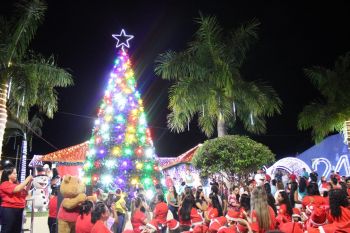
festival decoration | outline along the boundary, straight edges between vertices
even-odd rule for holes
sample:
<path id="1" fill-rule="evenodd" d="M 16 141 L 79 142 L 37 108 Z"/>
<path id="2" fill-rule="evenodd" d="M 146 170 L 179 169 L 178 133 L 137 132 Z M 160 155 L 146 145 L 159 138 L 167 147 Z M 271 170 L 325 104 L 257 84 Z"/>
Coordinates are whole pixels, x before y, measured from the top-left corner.
<path id="1" fill-rule="evenodd" d="M 43 212 L 47 210 L 49 199 L 49 190 L 48 192 L 49 177 L 44 173 L 46 172 L 42 172 L 40 173 L 34 177 L 32 184 L 33 185 L 32 194 L 34 201 L 34 210 L 35 212 L 39 211 Z"/>
<path id="2" fill-rule="evenodd" d="M 129 41 L 134 36 L 127 35 L 124 30 L 118 35 L 113 35 L 117 40 L 117 48 L 121 46 L 114 64 L 102 102 L 98 111 L 98 118 L 95 122 L 92 135 L 88 144 L 89 149 L 86 154 L 86 159 L 83 166 L 84 176 L 84 182 L 88 185 L 108 191 L 114 191 L 119 187 L 125 192 L 130 194 L 138 187 L 142 185 L 147 194 L 152 194 L 155 184 L 159 182 L 160 178 L 160 174 L 157 163 L 150 130 L 147 126 L 147 121 L 140 93 L 136 90 L 136 83 L 130 60 L 127 52 L 124 47 L 129 47 Z M 126 41 L 122 41 L 122 37 L 127 38 Z"/>

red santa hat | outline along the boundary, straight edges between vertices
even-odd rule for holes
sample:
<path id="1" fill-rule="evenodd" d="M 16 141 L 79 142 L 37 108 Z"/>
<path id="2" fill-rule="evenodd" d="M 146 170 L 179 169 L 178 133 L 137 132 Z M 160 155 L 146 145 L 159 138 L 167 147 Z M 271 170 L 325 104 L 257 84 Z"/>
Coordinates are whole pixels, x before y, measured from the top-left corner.
<path id="1" fill-rule="evenodd" d="M 148 223 L 146 225 L 147 227 L 153 230 L 153 232 L 158 231 L 158 221 L 154 219 L 152 220 Z"/>
<path id="2" fill-rule="evenodd" d="M 167 221 L 167 226 L 169 230 L 173 230 L 178 229 L 180 224 L 179 223 L 177 220 L 173 219 Z"/>
<path id="3" fill-rule="evenodd" d="M 293 208 L 293 212 L 292 217 L 297 217 L 301 218 L 301 213 L 299 208 Z"/>
<path id="4" fill-rule="evenodd" d="M 191 221 L 191 225 L 194 226 L 200 225 L 203 224 L 203 219 L 200 217 L 196 217 L 198 218 L 192 218 Z"/>
<path id="5" fill-rule="evenodd" d="M 235 211 L 231 209 L 229 209 L 226 215 L 227 216 L 225 216 L 228 221 L 237 221 L 237 220 L 239 217 L 240 213 L 237 211 Z"/>
<path id="6" fill-rule="evenodd" d="M 304 232 L 300 223 L 294 222 L 288 222 L 283 224 L 279 227 L 279 228 L 281 232 L 288 233 L 302 233 Z"/>
<path id="7" fill-rule="evenodd" d="M 202 224 L 203 225 L 198 225 L 193 228 L 193 233 L 207 233 L 209 229 L 207 226 Z"/>
<path id="8" fill-rule="evenodd" d="M 218 232 L 219 229 L 226 224 L 227 221 L 225 217 L 221 216 L 222 217 L 218 217 L 212 220 L 211 221 L 209 227 L 209 231 L 214 233 Z"/>
<path id="9" fill-rule="evenodd" d="M 310 220 L 310 225 L 312 225 L 314 227 L 318 227 L 327 224 L 327 213 L 325 209 L 323 208 L 317 207 L 319 208 L 315 208 L 311 215 Z"/>

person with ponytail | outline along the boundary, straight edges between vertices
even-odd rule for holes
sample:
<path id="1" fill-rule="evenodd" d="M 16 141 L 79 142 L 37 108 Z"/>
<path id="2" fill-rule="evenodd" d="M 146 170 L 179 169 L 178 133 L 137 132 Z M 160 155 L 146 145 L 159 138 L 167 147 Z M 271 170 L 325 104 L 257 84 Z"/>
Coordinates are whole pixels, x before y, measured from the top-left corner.
<path id="1" fill-rule="evenodd" d="M 31 186 L 31 183 L 33 179 L 31 175 L 27 177 L 23 183 L 18 183 L 17 178 L 16 168 L 12 166 L 4 168 L 1 178 L 0 190 L 1 204 L 1 218 L 2 224 L 1 229 L 1 233 L 20 233 L 22 230 L 23 215 L 23 211 L 25 207 L 26 201 L 26 197 Z"/>
<path id="2" fill-rule="evenodd" d="M 99 203 L 96 203 L 95 207 L 91 213 L 91 223 L 94 224 L 92 228 L 91 233 L 112 233 L 112 231 L 110 231 L 106 225 L 106 221 L 107 221 L 110 215 L 109 211 L 106 205 L 102 202 L 97 202 Z"/>
<path id="3" fill-rule="evenodd" d="M 79 215 L 76 221 L 75 232 L 78 233 L 90 233 L 93 227 L 93 225 L 91 221 L 91 212 L 93 207 L 93 203 L 90 201 L 86 201 L 81 204 L 79 212 Z"/>
<path id="4" fill-rule="evenodd" d="M 137 197 L 133 199 L 131 203 L 131 222 L 133 229 L 135 233 L 141 233 L 142 230 L 139 228 L 146 225 L 147 223 L 147 217 L 145 213 L 145 209 L 143 205 L 142 199 L 139 197 Z"/>
<path id="5" fill-rule="evenodd" d="M 222 216 L 223 216 L 223 209 L 220 200 L 221 200 L 219 195 L 218 197 L 218 187 L 215 185 L 213 185 L 211 189 L 212 191 L 209 195 L 208 206 L 207 210 L 204 213 L 205 222 L 208 223 L 215 218 Z"/>

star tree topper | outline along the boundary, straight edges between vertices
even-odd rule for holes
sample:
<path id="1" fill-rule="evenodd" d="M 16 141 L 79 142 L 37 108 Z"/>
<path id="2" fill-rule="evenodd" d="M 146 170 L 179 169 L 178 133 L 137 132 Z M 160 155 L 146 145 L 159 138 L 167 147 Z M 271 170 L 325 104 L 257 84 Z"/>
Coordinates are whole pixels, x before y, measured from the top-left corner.
<path id="1" fill-rule="evenodd" d="M 117 43 L 116 48 L 121 47 L 122 47 L 123 52 L 124 50 L 124 46 L 128 48 L 130 47 L 129 42 L 130 40 L 134 38 L 134 36 L 132 35 L 128 35 L 126 34 L 124 29 L 122 29 L 120 34 L 112 34 L 112 35 L 117 41 Z"/>

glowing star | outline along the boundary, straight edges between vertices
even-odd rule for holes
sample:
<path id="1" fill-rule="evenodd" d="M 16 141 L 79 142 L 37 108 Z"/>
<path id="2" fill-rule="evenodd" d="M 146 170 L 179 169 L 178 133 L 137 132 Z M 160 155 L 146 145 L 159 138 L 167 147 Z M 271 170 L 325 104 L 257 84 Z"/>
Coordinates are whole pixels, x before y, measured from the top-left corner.
<path id="1" fill-rule="evenodd" d="M 122 29 L 120 34 L 118 35 L 119 34 L 115 34 L 111 35 L 117 40 L 117 43 L 116 48 L 122 47 L 123 52 L 124 50 L 124 46 L 128 48 L 129 48 L 130 44 L 129 46 L 129 40 L 133 39 L 135 37 L 132 35 L 128 35 L 126 34 L 124 29 Z"/>

